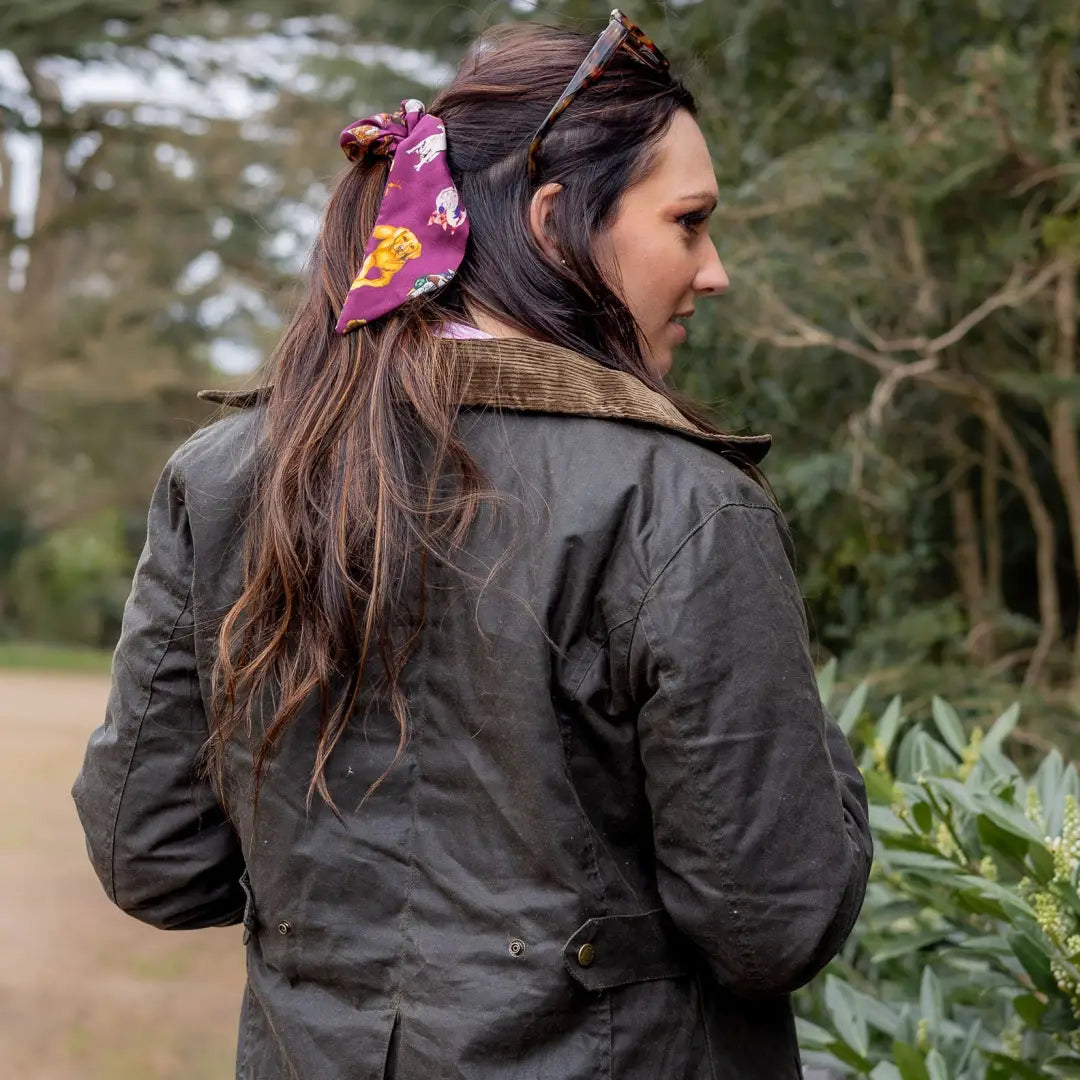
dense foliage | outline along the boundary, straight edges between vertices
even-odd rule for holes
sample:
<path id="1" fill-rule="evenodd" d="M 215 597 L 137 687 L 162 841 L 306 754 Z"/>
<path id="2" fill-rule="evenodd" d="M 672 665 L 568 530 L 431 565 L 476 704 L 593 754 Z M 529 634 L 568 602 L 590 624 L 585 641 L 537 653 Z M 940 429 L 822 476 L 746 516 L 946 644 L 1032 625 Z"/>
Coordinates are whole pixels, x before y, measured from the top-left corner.
<path id="1" fill-rule="evenodd" d="M 1080 778 L 1054 749 L 1026 779 L 1002 749 L 1019 720 L 1015 705 L 987 726 L 967 729 L 950 704 L 935 698 L 932 721 L 924 725 L 905 718 L 900 697 L 895 697 L 876 721 L 865 708 L 866 684 L 849 697 L 837 718 L 859 749 L 871 804 L 876 860 L 863 912 L 852 938 L 825 976 L 799 995 L 800 1039 L 808 1060 L 829 1065 L 842 1074 L 885 1080 L 1025 1080 L 1080 1076 Z M 834 667 L 822 675 L 823 698 L 831 696 Z"/>
<path id="2" fill-rule="evenodd" d="M 1077 438 L 1077 269 L 1080 251 L 1080 10 L 1072 0 L 836 0 L 831 4 L 626 0 L 625 9 L 653 34 L 696 91 L 724 197 L 713 231 L 734 284 L 726 301 L 700 306 L 676 377 L 734 428 L 774 432 L 770 476 L 794 527 L 816 642 L 852 670 L 874 670 L 878 692 L 901 691 L 924 714 L 935 691 L 968 706 L 1022 698 L 1032 739 L 1075 739 L 1074 688 L 1080 684 L 1080 445 Z M 119 508 L 123 537 L 137 537 L 149 486 L 169 449 L 206 416 L 191 391 L 263 355 L 276 335 L 339 154 L 335 143 L 342 121 L 412 94 L 428 98 L 474 35 L 490 22 L 524 17 L 600 29 L 610 6 L 597 0 L 495 0 L 389 5 L 363 0 L 7 0 L 0 12 L 0 262 L 0 633 L 40 632 L 11 578 L 57 558 L 53 533 L 101 535 L 101 510 Z M 103 586 L 75 591 L 103 612 L 82 622 L 88 635 L 107 639 L 119 584 L 94 569 Z M 30 209 L 14 193 L 31 175 L 40 196 Z M 21 550 L 42 543 L 54 552 L 28 558 Z"/>
<path id="3" fill-rule="evenodd" d="M 697 92 L 723 195 L 713 232 L 734 284 L 727 301 L 701 306 L 677 377 L 734 428 L 775 433 L 769 474 L 795 530 L 815 641 L 849 669 L 876 672 L 839 713 L 859 750 L 871 795 L 878 859 L 859 929 L 827 975 L 798 997 L 807 1057 L 876 1080 L 969 1080 L 1080 1075 L 1080 830 L 1077 773 L 1052 746 L 1076 747 L 1080 663 L 1080 478 L 1077 267 L 1080 262 L 1080 10 L 1073 0 L 859 0 L 811 3 L 627 0 L 623 8 L 654 36 Z M 601 28 L 611 0 L 487 0 L 389 5 L 368 0 L 4 0 L 0 23 L 0 634 L 110 644 L 140 540 L 148 490 L 168 451 L 205 416 L 192 391 L 256 361 L 275 338 L 338 157 L 336 135 L 343 121 L 414 95 L 427 98 L 484 24 L 518 17 Z"/>

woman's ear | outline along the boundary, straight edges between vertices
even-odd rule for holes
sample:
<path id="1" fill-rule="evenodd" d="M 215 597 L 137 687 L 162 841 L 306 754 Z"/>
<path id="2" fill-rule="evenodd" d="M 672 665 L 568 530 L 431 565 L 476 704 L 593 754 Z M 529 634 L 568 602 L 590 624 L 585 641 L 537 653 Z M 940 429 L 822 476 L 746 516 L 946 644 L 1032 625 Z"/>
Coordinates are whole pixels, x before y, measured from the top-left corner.
<path id="1" fill-rule="evenodd" d="M 549 182 L 542 185 L 533 195 L 530 205 L 530 227 L 537 244 L 553 261 L 559 261 L 561 256 L 547 230 L 548 217 L 550 213 L 554 197 L 563 189 L 563 185 L 555 182 Z"/>

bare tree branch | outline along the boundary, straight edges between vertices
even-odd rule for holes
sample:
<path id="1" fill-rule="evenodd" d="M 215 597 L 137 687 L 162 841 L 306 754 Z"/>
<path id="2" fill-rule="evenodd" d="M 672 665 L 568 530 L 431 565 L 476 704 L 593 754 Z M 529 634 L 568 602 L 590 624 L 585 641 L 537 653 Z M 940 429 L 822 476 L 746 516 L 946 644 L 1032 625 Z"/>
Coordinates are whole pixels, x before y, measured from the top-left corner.
<path id="1" fill-rule="evenodd" d="M 905 252 L 918 285 L 918 289 L 914 306 L 916 315 L 925 320 L 933 318 L 937 311 L 937 284 L 930 270 L 916 219 L 909 211 L 900 215 L 900 230 Z"/>
<path id="2" fill-rule="evenodd" d="M 1052 213 L 1056 215 L 1064 215 L 1071 212 L 1078 205 L 1080 205 L 1080 182 L 1072 187 L 1068 193 L 1053 207 Z"/>
<path id="3" fill-rule="evenodd" d="M 904 379 L 918 379 L 970 400 L 1008 457 L 1014 482 L 1024 500 L 1036 537 L 1036 558 L 1041 632 L 1023 680 L 1025 688 L 1037 682 L 1053 647 L 1061 633 L 1061 614 L 1056 580 L 1055 557 L 1056 540 L 1053 519 L 1032 472 L 1027 451 L 1003 417 L 994 394 L 977 380 L 940 369 L 940 353 L 963 339 L 970 330 L 999 309 L 1022 305 L 1057 277 L 1074 271 L 1075 257 L 1054 260 L 1024 282 L 1020 265 L 1016 266 L 1004 286 L 942 334 L 926 342 L 919 360 L 906 362 L 831 332 L 792 310 L 765 282 L 759 287 L 767 314 L 776 315 L 776 327 L 757 324 L 748 331 L 755 338 L 782 348 L 828 347 L 861 360 L 883 375 L 866 412 L 866 418 L 878 424 L 895 389 Z M 849 422 L 854 437 L 853 484 L 861 488 L 863 446 L 866 436 L 863 417 L 856 414 Z"/>
<path id="4" fill-rule="evenodd" d="M 897 389 L 904 380 L 918 378 L 938 368 L 940 360 L 939 355 L 931 355 L 920 360 L 896 366 L 881 379 L 874 388 L 867 411 L 867 417 L 872 427 L 880 427 L 883 421 L 884 413 Z"/>
<path id="5" fill-rule="evenodd" d="M 1026 177 L 1011 189 L 1008 193 L 1010 197 L 1017 197 L 1026 193 L 1041 184 L 1080 172 L 1080 163 L 1070 162 L 1054 165 L 1037 171 Z"/>
<path id="6" fill-rule="evenodd" d="M 926 352 L 937 353 L 956 344 L 973 328 L 999 309 L 1020 306 L 1046 287 L 1061 273 L 1076 263 L 1076 257 L 1054 260 L 1022 285 L 1016 280 L 1020 276 L 1019 267 L 1015 268 L 1006 285 L 961 319 L 948 331 L 931 340 L 926 347 Z"/>
<path id="7" fill-rule="evenodd" d="M 872 349 L 827 330 L 794 311 L 766 282 L 757 284 L 767 312 L 778 317 L 776 326 L 744 326 L 745 332 L 754 339 L 787 349 L 828 347 L 860 360 L 885 375 L 905 365 L 904 361 L 894 358 L 893 353 L 920 352 L 922 359 L 908 363 L 916 364 L 911 377 L 927 373 L 938 365 L 929 361 L 964 338 L 973 328 L 1000 309 L 1020 306 L 1046 287 L 1058 276 L 1076 265 L 1076 255 L 1055 260 L 1021 283 L 1022 268 L 1015 267 L 1006 284 L 953 325 L 949 330 L 933 338 L 919 337 L 891 340 L 885 339 L 874 333 L 858 316 L 858 329 L 874 345 Z M 901 379 L 909 376 L 893 376 Z"/>
<path id="8" fill-rule="evenodd" d="M 1041 164 L 1029 151 L 1017 142 L 1008 114 L 1001 104 L 999 93 L 1000 84 L 996 76 L 981 87 L 983 99 L 998 131 L 999 147 L 1029 168 L 1036 168 Z"/>
<path id="9" fill-rule="evenodd" d="M 859 359 L 883 373 L 889 372 L 900 362 L 826 330 L 792 310 L 768 284 L 760 283 L 758 287 L 767 309 L 778 316 L 783 329 L 758 325 L 745 327 L 745 332 L 754 339 L 787 349 L 801 349 L 813 347 L 828 347 Z"/>

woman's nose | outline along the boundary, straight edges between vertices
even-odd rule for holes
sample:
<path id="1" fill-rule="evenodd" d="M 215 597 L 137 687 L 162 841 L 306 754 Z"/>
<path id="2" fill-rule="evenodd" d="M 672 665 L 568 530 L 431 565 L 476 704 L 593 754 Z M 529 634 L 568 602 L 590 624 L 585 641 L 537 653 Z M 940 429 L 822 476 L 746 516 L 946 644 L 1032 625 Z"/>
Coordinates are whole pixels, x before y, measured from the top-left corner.
<path id="1" fill-rule="evenodd" d="M 728 289 L 730 282 L 727 274 L 714 243 L 710 239 L 709 248 L 709 256 L 699 271 L 694 284 L 695 291 L 700 295 L 719 295 Z"/>

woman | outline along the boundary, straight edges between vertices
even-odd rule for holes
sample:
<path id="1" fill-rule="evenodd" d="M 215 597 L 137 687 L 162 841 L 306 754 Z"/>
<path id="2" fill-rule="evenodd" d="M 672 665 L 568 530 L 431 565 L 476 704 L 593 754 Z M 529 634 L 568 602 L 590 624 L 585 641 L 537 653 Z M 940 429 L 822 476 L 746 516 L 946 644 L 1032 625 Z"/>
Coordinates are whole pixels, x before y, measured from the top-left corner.
<path id="1" fill-rule="evenodd" d="M 871 855 L 863 784 L 842 735 L 820 708 L 786 528 L 756 469 L 769 438 L 723 435 L 676 401 L 661 381 L 698 301 L 724 292 L 728 281 L 706 227 L 718 190 L 691 98 L 654 45 L 616 11 L 598 40 L 540 27 L 500 27 L 484 37 L 428 112 L 419 101 L 350 125 L 340 139 L 352 162 L 333 193 L 314 253 L 310 292 L 270 363 L 272 388 L 224 399 L 242 409 L 202 429 L 172 456 L 158 486 L 115 660 L 107 721 L 93 736 L 74 792 L 95 866 L 111 899 L 135 917 L 171 929 L 244 922 L 248 970 L 236 1075 L 254 1080 L 466 1077 L 785 1078 L 801 1075 L 788 994 L 819 971 L 844 943 L 861 905 Z"/>

